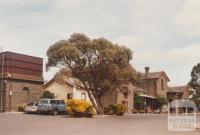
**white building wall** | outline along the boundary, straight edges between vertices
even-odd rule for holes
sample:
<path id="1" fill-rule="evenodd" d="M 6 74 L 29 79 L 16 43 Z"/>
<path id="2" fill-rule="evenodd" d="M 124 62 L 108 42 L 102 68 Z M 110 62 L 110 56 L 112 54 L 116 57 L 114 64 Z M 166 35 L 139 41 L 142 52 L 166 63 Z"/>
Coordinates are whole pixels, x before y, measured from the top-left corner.
<path id="1" fill-rule="evenodd" d="M 84 90 L 82 90 L 78 88 L 76 88 L 70 85 L 62 85 L 55 82 L 54 82 L 46 88 L 45 87 L 45 91 L 49 91 L 53 93 L 54 93 L 55 97 L 55 99 L 66 100 L 67 98 L 67 94 L 73 93 L 72 94 L 72 98 L 75 99 L 83 100 L 83 98 L 84 98 L 82 94 L 84 93 L 86 96 L 86 101 L 90 102 L 90 100 L 88 95 L 86 91 Z"/>
<path id="2" fill-rule="evenodd" d="M 88 96 L 87 92 L 78 88 L 74 88 L 73 93 L 73 98 L 75 99 L 79 99 L 84 100 L 84 97 L 86 101 L 90 102 L 89 96 Z M 85 93 L 86 97 L 83 96 Z"/>
<path id="3" fill-rule="evenodd" d="M 45 87 L 45 91 L 49 91 L 53 93 L 54 93 L 55 97 L 55 99 L 59 99 L 62 100 L 67 98 L 67 93 L 70 92 L 72 93 L 72 87 L 70 86 L 65 85 L 61 85 L 55 82 L 54 82 L 46 88 Z"/>

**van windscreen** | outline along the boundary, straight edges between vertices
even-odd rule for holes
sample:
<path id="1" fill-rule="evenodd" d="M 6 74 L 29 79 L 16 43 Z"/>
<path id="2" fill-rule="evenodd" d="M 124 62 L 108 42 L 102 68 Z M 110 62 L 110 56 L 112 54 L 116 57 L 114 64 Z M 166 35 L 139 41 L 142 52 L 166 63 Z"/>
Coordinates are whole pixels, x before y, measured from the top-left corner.
<path id="1" fill-rule="evenodd" d="M 40 104 L 48 104 L 48 100 L 42 100 L 41 99 Z"/>

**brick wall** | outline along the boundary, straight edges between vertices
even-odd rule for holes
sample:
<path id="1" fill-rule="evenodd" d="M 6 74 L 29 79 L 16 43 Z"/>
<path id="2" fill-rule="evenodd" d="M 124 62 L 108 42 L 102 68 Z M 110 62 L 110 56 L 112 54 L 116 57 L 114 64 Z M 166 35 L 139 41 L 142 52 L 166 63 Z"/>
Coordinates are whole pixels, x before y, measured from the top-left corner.
<path id="1" fill-rule="evenodd" d="M 162 77 L 158 79 L 157 84 L 157 93 L 158 95 L 166 98 L 168 96 L 166 95 L 168 88 L 168 82 L 165 77 Z M 165 89 L 162 89 L 161 80 L 163 80 L 163 88 Z"/>
<path id="2" fill-rule="evenodd" d="M 4 105 L 4 109 L 5 111 L 9 111 L 10 108 L 11 110 L 12 111 L 16 111 L 17 107 L 17 106 L 22 105 L 26 105 L 28 103 L 32 102 L 39 101 L 39 100 L 43 93 L 43 82 L 30 81 L 20 80 L 15 80 L 11 79 L 13 80 L 6 80 L 6 84 L 4 85 L 5 89 L 4 96 L 5 94 L 5 99 L 3 104 L 6 104 Z M 10 97 L 9 92 L 11 90 L 12 90 L 12 94 Z"/>
<path id="3" fill-rule="evenodd" d="M 132 110 L 134 106 L 134 100 L 133 102 L 134 96 L 134 89 L 135 87 L 129 82 L 125 84 L 122 84 L 127 87 L 128 93 L 127 97 L 124 97 L 123 90 L 115 90 L 111 91 L 111 90 L 106 92 L 102 97 L 102 102 L 104 107 L 107 107 L 112 104 L 122 104 L 124 101 L 127 102 L 128 111 L 126 112 L 131 113 Z"/>

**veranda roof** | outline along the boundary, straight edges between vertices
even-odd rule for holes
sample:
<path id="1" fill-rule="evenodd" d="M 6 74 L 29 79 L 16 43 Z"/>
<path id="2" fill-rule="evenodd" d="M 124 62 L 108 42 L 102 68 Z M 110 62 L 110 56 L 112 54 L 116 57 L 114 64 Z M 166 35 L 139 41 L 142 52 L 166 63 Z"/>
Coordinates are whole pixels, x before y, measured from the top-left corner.
<path id="1" fill-rule="evenodd" d="M 143 94 L 142 94 L 138 96 L 148 98 L 155 99 L 156 99 L 156 97 Z"/>

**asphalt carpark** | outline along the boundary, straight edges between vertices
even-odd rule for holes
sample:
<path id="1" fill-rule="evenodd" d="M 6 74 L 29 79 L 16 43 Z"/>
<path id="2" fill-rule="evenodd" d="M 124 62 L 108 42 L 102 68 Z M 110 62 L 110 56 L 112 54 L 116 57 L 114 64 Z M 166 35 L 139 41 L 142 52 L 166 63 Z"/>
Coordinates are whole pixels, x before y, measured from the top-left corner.
<path id="1" fill-rule="evenodd" d="M 118 116 L 105 116 L 101 115 L 94 118 L 72 118 L 66 115 L 60 115 L 56 116 L 48 115 L 36 115 L 32 114 L 12 113 L 2 113 L 0 116 L 0 135 L 200 135 L 200 130 L 193 131 L 189 132 L 178 132 L 168 131 L 167 122 L 167 115 L 150 114 L 150 115 L 146 114 L 136 115 L 128 115 L 120 117 Z M 200 122 L 200 115 L 198 115 L 198 122 Z"/>

